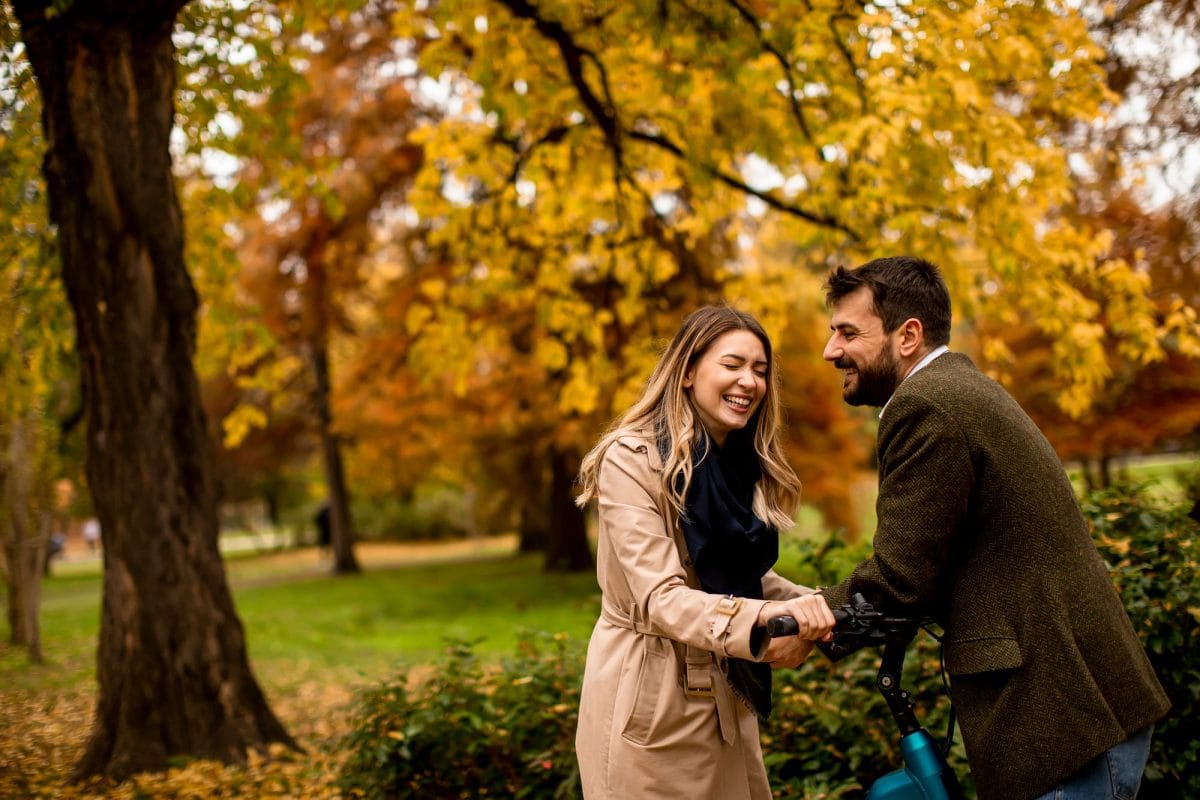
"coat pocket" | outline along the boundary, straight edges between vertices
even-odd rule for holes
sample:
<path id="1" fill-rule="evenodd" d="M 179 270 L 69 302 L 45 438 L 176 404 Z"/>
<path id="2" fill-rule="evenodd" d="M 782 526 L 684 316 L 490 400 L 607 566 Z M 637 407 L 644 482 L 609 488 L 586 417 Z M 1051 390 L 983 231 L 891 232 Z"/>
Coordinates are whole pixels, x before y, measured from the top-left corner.
<path id="1" fill-rule="evenodd" d="M 1017 639 L 1010 637 L 984 637 L 968 640 L 946 641 L 944 651 L 946 672 L 951 675 L 972 675 L 996 671 L 1016 669 L 1022 665 L 1023 659 Z"/>
<path id="2" fill-rule="evenodd" d="M 634 687 L 635 694 L 631 710 L 622 731 L 622 736 L 633 744 L 645 745 L 650 741 L 664 685 L 671 663 L 667 656 L 667 651 L 658 646 L 663 640 L 656 637 L 643 637 L 645 643 Z"/>

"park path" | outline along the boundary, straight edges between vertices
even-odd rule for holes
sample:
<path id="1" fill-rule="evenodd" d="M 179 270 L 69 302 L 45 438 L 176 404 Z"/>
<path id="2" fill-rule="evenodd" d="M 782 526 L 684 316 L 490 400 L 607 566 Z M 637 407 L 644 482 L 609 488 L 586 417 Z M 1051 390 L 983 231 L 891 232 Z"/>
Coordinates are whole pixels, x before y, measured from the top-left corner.
<path id="1" fill-rule="evenodd" d="M 498 536 L 473 538 L 440 542 L 361 542 L 355 545 L 356 555 L 364 573 L 410 566 L 499 556 L 516 553 L 518 541 L 516 533 Z M 225 563 L 232 588 L 252 588 L 307 578 L 328 576 L 332 568 L 332 560 L 328 551 L 309 546 L 274 552 L 261 553 L 251 558 L 236 558 Z"/>
<path id="2" fill-rule="evenodd" d="M 355 544 L 355 552 L 363 571 L 370 572 L 423 564 L 440 563 L 466 559 L 496 557 L 517 552 L 518 536 L 514 534 L 443 541 L 393 542 L 365 541 Z M 284 549 L 238 547 L 229 552 L 223 547 L 226 557 L 226 573 L 232 588 L 253 588 L 301 579 L 327 576 L 331 573 L 332 561 L 328 551 L 314 546 L 289 547 Z M 56 559 L 50 567 L 55 575 L 100 574 L 100 551 L 87 550 L 81 543 L 68 549 L 64 556 Z"/>

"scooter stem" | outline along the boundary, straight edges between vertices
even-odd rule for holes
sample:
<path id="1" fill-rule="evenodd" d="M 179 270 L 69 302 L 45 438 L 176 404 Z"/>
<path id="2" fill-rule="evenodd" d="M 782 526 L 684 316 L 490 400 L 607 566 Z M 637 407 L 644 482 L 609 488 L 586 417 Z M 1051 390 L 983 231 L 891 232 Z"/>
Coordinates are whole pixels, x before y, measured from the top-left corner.
<path id="1" fill-rule="evenodd" d="M 902 688 L 903 659 L 907 645 L 916 634 L 916 626 L 910 631 L 898 631 L 889 636 L 884 647 L 876 684 L 903 736 L 921 729 L 915 714 L 914 705 L 908 692 Z"/>

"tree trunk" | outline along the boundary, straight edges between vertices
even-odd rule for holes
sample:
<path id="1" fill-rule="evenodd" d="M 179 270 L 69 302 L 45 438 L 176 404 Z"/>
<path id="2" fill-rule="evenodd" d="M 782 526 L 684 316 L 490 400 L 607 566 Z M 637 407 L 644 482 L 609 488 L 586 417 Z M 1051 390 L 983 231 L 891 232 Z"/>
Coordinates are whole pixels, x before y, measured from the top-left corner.
<path id="1" fill-rule="evenodd" d="M 1100 488 L 1099 482 L 1098 471 L 1089 457 L 1082 457 L 1080 460 L 1080 471 L 1084 481 L 1086 491 L 1091 492 Z"/>
<path id="2" fill-rule="evenodd" d="M 1107 489 L 1113 485 L 1113 480 L 1111 460 L 1110 456 L 1106 455 L 1101 455 L 1098 461 L 1098 475 L 1100 483 L 1100 488 Z"/>
<path id="3" fill-rule="evenodd" d="M 551 512 L 550 539 L 547 545 L 545 567 L 547 571 L 562 572 L 586 571 L 592 569 L 594 564 L 586 534 L 585 518 L 583 512 L 574 502 L 575 478 L 580 465 L 580 458 L 573 452 L 554 447 L 551 451 Z"/>
<path id="4" fill-rule="evenodd" d="M 326 261 L 329 238 L 328 226 L 323 223 L 308 245 L 305 253 L 306 275 L 304 286 L 305 308 L 304 328 L 308 330 L 305 345 L 310 357 L 314 380 L 314 402 L 324 462 L 330 527 L 330 546 L 333 559 L 333 574 L 355 574 L 361 571 L 354 552 L 354 532 L 339 438 L 334 430 L 331 402 L 332 386 L 328 356 L 330 323 L 328 265 Z"/>
<path id="5" fill-rule="evenodd" d="M 6 466 L 0 473 L 4 477 L 0 484 L 0 529 L 2 533 L 7 579 L 8 618 L 11 644 L 26 648 L 31 662 L 41 663 L 43 659 L 40 636 L 39 612 L 43 571 L 47 554 L 48 533 L 37 526 L 35 520 L 45 515 L 38 512 L 34 489 L 36 445 L 32 440 L 37 427 L 29 420 L 17 419 L 12 421 L 5 454 Z"/>
<path id="6" fill-rule="evenodd" d="M 316 388 L 315 398 L 325 469 L 330 517 L 331 549 L 334 561 L 333 574 L 353 574 L 361 571 L 354 552 L 354 533 L 349 506 L 349 498 L 339 440 L 332 428 L 332 415 L 330 403 L 330 382 L 327 349 L 322 341 L 312 345 L 312 358 Z"/>
<path id="7" fill-rule="evenodd" d="M 25 646 L 31 662 L 41 664 L 44 660 L 41 637 L 40 616 L 43 578 L 48 574 L 49 544 L 52 533 L 52 515 L 48 509 L 41 509 L 36 512 L 38 527 L 34 534 L 28 557 L 27 567 L 30 571 L 24 586 L 26 615 L 27 615 Z"/>
<path id="8" fill-rule="evenodd" d="M 243 627 L 235 612 L 219 553 L 210 450 L 193 363 L 197 298 L 183 261 L 183 226 L 167 151 L 174 113 L 175 68 L 171 33 L 181 2 L 76 2 L 46 19 L 44 2 L 13 0 L 44 102 L 43 121 L 48 147 L 45 168 L 53 221 L 58 225 L 64 283 L 74 312 L 87 430 L 86 474 L 103 535 L 103 600 L 97 670 L 98 696 L 93 729 L 74 778 L 102 773 L 119 779 L 141 770 L 163 769 L 174 753 L 243 762 L 248 747 L 263 749 L 269 741 L 295 745 L 268 705 L 247 661 Z"/>
<path id="9" fill-rule="evenodd" d="M 529 499 L 524 502 L 519 510 L 519 533 L 518 552 L 523 554 L 543 551 L 547 549 L 551 537 L 548 527 L 545 523 L 546 513 L 545 514 L 546 501 L 539 502 L 535 499 Z"/>
<path id="10" fill-rule="evenodd" d="M 519 505 L 518 513 L 519 541 L 518 552 L 523 553 L 546 551 L 550 538 L 549 511 L 549 501 L 543 467 L 545 458 L 533 447 L 524 448 L 519 461 L 520 489 L 522 500 Z"/>

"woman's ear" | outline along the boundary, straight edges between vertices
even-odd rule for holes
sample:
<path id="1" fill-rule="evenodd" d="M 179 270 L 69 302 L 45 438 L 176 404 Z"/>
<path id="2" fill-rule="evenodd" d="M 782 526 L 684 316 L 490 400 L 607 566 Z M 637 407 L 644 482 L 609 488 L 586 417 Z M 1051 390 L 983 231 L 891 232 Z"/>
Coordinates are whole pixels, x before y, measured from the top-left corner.
<path id="1" fill-rule="evenodd" d="M 694 377 L 696 369 L 695 364 L 686 370 L 682 382 L 682 387 L 685 389 L 691 389 L 694 383 Z"/>

